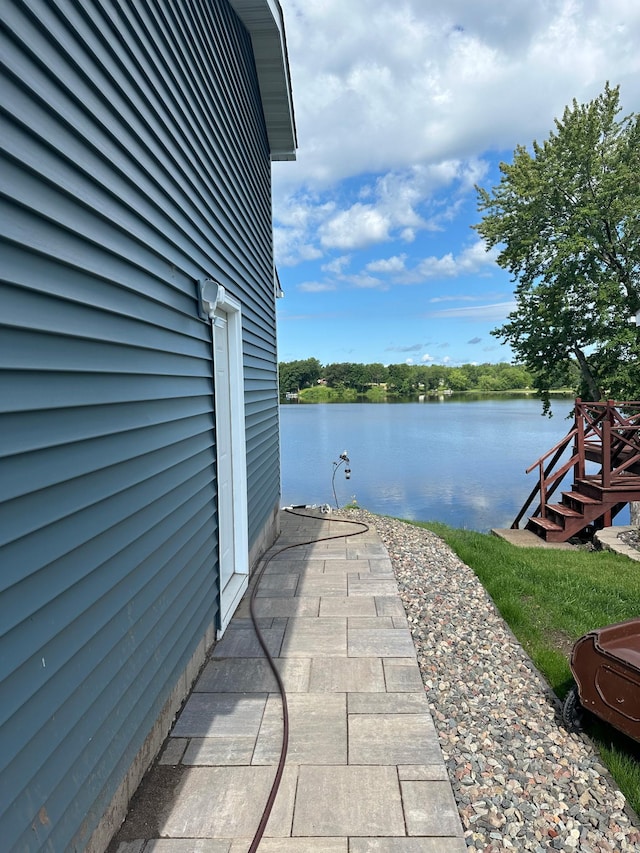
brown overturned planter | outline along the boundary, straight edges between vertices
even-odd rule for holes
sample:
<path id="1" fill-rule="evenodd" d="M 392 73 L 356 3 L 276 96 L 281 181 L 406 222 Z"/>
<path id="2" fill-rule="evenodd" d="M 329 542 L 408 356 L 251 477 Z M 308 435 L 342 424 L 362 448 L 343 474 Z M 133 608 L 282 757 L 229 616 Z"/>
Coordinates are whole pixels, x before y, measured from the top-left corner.
<path id="1" fill-rule="evenodd" d="M 566 697 L 563 707 L 563 719 L 568 728 L 578 728 L 581 720 L 581 710 L 585 709 L 640 743 L 640 617 L 630 620 L 591 631 L 578 639 L 573 648 L 570 664 L 576 685 Z"/>

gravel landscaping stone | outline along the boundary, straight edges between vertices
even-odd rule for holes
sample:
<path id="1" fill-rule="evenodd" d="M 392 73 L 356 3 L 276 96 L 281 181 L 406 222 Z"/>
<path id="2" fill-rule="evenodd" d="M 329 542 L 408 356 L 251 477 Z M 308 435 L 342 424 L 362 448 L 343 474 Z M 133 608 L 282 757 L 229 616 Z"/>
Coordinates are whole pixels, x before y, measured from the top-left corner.
<path id="1" fill-rule="evenodd" d="M 640 529 L 636 528 L 621 532 L 617 537 L 626 544 L 635 549 L 640 551 Z"/>
<path id="2" fill-rule="evenodd" d="M 473 571 L 436 535 L 418 527 L 357 510 L 339 517 L 364 521 L 377 530 L 389 553 L 415 645 L 424 685 L 465 832 L 467 848 L 490 853 L 507 850 L 543 852 L 556 850 L 583 853 L 627 853 L 640 851 L 640 822 L 630 809 L 587 738 L 563 729 L 559 702 L 511 632 Z"/>

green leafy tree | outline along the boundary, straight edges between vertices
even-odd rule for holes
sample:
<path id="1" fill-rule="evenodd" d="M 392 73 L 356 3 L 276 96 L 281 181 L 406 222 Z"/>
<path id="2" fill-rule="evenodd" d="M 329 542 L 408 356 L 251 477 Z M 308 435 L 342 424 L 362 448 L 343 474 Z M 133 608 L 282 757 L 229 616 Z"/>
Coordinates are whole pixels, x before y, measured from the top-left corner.
<path id="1" fill-rule="evenodd" d="M 469 377 L 467 371 L 462 368 L 452 368 L 449 370 L 445 381 L 450 389 L 457 392 L 468 390 L 470 386 Z"/>
<path id="2" fill-rule="evenodd" d="M 299 387 L 299 376 L 293 367 L 293 362 L 281 362 L 278 365 L 280 393 L 287 393 L 296 391 Z"/>
<path id="3" fill-rule="evenodd" d="M 322 366 L 316 358 L 311 358 L 304 360 L 298 360 L 290 362 L 283 362 L 279 363 L 279 383 L 281 393 L 295 392 L 301 389 L 315 385 L 321 376 L 322 370 Z"/>
<path id="4" fill-rule="evenodd" d="M 425 385 L 425 390 L 429 391 L 433 391 L 438 389 L 446 384 L 445 378 L 447 374 L 447 368 L 440 365 L 430 365 L 421 369 L 421 380 Z"/>
<path id="5" fill-rule="evenodd" d="M 383 383 L 387 381 L 388 371 L 386 367 L 381 363 L 372 363 L 364 366 L 367 385 L 368 384 L 374 385 Z"/>
<path id="6" fill-rule="evenodd" d="M 499 381 L 496 378 L 495 374 L 491 373 L 485 373 L 478 376 L 477 388 L 481 391 L 493 391 L 498 390 Z"/>
<path id="7" fill-rule="evenodd" d="M 520 365 L 507 365 L 501 372 L 504 384 L 506 390 L 530 387 L 533 383 L 533 378 L 529 372 Z"/>
<path id="8" fill-rule="evenodd" d="M 399 364 L 390 364 L 388 367 L 388 383 L 398 394 L 405 395 L 409 395 L 417 388 L 417 383 L 414 371 L 410 365 L 401 363 Z"/>
<path id="9" fill-rule="evenodd" d="M 516 308 L 493 334 L 511 345 L 518 358 L 533 375 L 535 385 L 548 412 L 550 383 L 575 360 L 580 368 L 581 396 L 598 401 L 604 394 L 631 399 L 639 395 L 638 372 L 624 366 L 640 359 L 640 339 L 638 330 L 629 326 L 629 318 L 640 309 L 640 114 L 620 118 L 619 88 L 606 85 L 603 93 L 584 106 L 574 100 L 544 144 L 533 143 L 531 153 L 523 146 L 516 147 L 512 164 L 500 163 L 501 181 L 491 192 L 478 187 L 478 210 L 485 215 L 475 228 L 485 239 L 488 249 L 499 246 L 498 264 L 512 274 L 516 285 Z"/>
<path id="10" fill-rule="evenodd" d="M 486 370 L 491 368 L 493 366 L 486 364 L 465 364 L 464 369 L 468 378 L 468 389 L 474 389 L 478 388 L 479 380 L 480 376 L 486 373 Z"/>
<path id="11" fill-rule="evenodd" d="M 325 366 L 324 376 L 330 387 L 347 386 L 350 375 L 350 363 L 332 363 Z"/>
<path id="12" fill-rule="evenodd" d="M 349 369 L 347 375 L 347 385 L 363 393 L 366 389 L 369 381 L 365 365 L 357 363 L 349 363 Z"/>

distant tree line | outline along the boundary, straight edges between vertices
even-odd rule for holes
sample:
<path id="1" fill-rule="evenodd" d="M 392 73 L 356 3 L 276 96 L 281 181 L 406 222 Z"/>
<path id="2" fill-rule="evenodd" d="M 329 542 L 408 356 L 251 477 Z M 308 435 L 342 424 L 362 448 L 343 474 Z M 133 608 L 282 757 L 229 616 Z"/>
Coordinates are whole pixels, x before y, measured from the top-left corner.
<path id="1" fill-rule="evenodd" d="M 489 392 L 531 388 L 535 385 L 533 376 L 524 366 L 505 363 L 466 364 L 458 367 L 439 365 L 413 365 L 404 363 L 384 365 L 380 363 L 365 364 L 349 362 L 322 365 L 317 358 L 279 363 L 280 390 L 282 394 L 293 393 L 322 384 L 337 390 L 349 389 L 363 394 L 373 387 L 385 386 L 388 393 L 404 396 L 423 393 L 436 393 L 446 390 L 454 392 L 473 391 Z M 565 387 L 574 385 L 576 375 L 563 375 L 558 377 L 554 387 Z"/>

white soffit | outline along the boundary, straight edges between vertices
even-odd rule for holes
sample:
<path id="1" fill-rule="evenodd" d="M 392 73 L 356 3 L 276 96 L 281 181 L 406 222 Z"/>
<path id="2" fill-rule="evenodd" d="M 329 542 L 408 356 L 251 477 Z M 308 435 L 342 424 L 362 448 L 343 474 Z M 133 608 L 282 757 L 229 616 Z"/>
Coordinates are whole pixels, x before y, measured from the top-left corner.
<path id="1" fill-rule="evenodd" d="M 278 0 L 229 0 L 230 4 L 247 29 L 251 37 L 271 154 L 271 160 L 295 160 L 297 144 L 294 112 L 283 15 Z"/>

